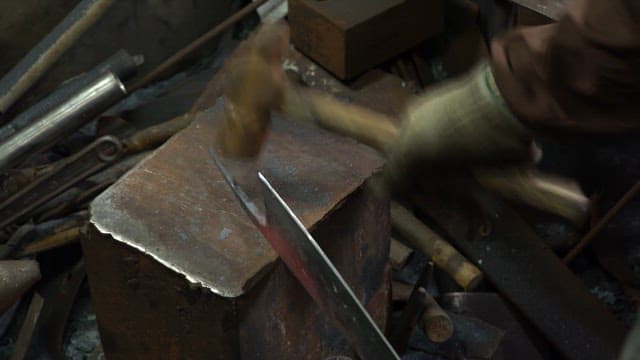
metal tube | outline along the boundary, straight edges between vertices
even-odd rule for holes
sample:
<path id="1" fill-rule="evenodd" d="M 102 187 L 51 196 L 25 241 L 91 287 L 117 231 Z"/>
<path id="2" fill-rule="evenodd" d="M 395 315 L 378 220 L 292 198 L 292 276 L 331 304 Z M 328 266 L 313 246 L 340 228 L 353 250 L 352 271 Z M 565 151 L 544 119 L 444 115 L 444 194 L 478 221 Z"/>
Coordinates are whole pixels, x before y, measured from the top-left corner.
<path id="1" fill-rule="evenodd" d="M 0 170 L 4 170 L 14 165 L 26 156 L 46 149 L 54 144 L 57 140 L 82 126 L 107 109 L 126 95 L 126 90 L 122 82 L 110 72 L 101 76 L 63 103 L 31 125 L 17 133 L 0 145 Z"/>
<path id="2" fill-rule="evenodd" d="M 8 123 L 0 128 L 0 142 L 4 141 L 15 133 L 31 124 L 39 118 L 45 115 L 61 104 L 68 100 L 78 92 L 107 72 L 112 72 L 120 79 L 125 80 L 134 75 L 140 62 L 137 56 L 132 56 L 124 50 L 120 50 L 113 55 L 87 72 L 73 78 L 65 82 L 54 91 L 36 104 L 20 114 Z"/>
<path id="3" fill-rule="evenodd" d="M 72 46 L 82 34 L 100 18 L 112 4 L 115 0 L 83 0 L 71 11 L 64 20 L 60 23 L 25 56 L 9 73 L 0 80 L 0 114 L 5 113 L 36 81 L 40 79 L 68 48 Z"/>

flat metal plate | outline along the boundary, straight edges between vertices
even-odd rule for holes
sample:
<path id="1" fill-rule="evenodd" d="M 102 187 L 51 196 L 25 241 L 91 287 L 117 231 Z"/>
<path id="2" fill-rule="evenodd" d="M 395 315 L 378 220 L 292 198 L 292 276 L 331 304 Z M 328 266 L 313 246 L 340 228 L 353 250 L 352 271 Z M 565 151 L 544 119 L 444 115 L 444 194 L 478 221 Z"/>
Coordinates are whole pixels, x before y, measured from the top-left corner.
<path id="1" fill-rule="evenodd" d="M 186 129 L 175 136 L 118 182 L 93 201 L 91 206 L 92 222 L 98 230 L 153 257 L 159 262 L 187 278 L 190 282 L 197 283 L 222 296 L 235 297 L 240 295 L 257 279 L 257 275 L 276 259 L 277 255 L 246 216 L 207 151 L 213 146 L 215 126 L 223 111 L 220 101 L 215 107 L 203 113 Z M 263 171 L 307 228 L 311 228 L 334 209 L 372 174 L 382 166 L 383 160 L 373 150 L 352 140 L 306 125 L 296 123 L 274 116 L 265 150 L 257 167 Z M 254 189 L 246 188 L 247 193 L 260 191 L 256 181 Z"/>

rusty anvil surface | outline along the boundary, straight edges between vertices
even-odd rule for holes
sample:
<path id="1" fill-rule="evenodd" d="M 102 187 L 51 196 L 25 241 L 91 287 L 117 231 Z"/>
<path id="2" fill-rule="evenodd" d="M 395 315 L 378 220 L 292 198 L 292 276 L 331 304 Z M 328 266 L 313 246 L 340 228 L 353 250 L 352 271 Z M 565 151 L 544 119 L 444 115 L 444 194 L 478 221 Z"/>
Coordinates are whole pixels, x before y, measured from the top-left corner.
<path id="1" fill-rule="evenodd" d="M 224 297 L 238 297 L 265 267 L 276 259 L 277 255 L 248 219 L 212 161 L 208 152 L 213 145 L 213 133 L 221 106 L 219 104 L 200 116 L 186 129 L 174 137 L 157 152 L 97 198 L 92 204 L 92 222 L 99 231 L 147 254 L 174 271 Z M 311 228 L 331 211 L 346 197 L 362 185 L 364 181 L 382 165 L 382 159 L 370 149 L 349 139 L 332 135 L 314 127 L 293 123 L 275 116 L 260 167 L 306 226 Z"/>

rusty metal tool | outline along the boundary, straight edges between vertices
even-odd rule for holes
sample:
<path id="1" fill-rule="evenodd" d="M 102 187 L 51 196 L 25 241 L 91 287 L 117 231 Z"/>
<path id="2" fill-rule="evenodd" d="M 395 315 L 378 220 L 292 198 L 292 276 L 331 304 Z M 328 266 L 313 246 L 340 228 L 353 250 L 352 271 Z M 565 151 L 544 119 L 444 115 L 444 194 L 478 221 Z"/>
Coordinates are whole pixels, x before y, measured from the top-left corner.
<path id="1" fill-rule="evenodd" d="M 594 227 L 589 230 L 589 231 L 571 251 L 563 258 L 563 262 L 568 265 L 572 262 L 572 260 L 584 250 L 611 221 L 624 207 L 640 193 L 640 181 L 634 184 L 630 190 L 625 193 L 621 199 L 616 203 Z"/>
<path id="2" fill-rule="evenodd" d="M 83 0 L 74 8 L 64 20 L 60 23 L 39 43 L 7 74 L 0 81 L 0 114 L 5 113 L 41 76 L 45 74 L 62 55 L 70 47 L 80 38 L 82 34 L 96 22 L 109 8 L 115 0 Z"/>
<path id="3" fill-rule="evenodd" d="M 258 178 L 263 190 L 264 211 L 259 208 L 236 183 L 232 175 L 228 172 L 212 149 L 210 154 L 245 211 L 262 234 L 272 245 L 283 261 L 317 304 L 339 324 L 361 358 L 366 359 L 400 359 L 396 353 L 348 285 L 317 243 L 262 173 L 258 172 Z"/>
<path id="4" fill-rule="evenodd" d="M 0 228 L 4 228 L 12 223 L 22 221 L 28 218 L 32 211 L 80 181 L 104 168 L 118 159 L 125 152 L 122 144 L 117 138 L 110 136 L 104 136 L 91 144 L 78 153 L 66 159 L 53 170 L 37 180 L 15 195 L 0 204 Z"/>

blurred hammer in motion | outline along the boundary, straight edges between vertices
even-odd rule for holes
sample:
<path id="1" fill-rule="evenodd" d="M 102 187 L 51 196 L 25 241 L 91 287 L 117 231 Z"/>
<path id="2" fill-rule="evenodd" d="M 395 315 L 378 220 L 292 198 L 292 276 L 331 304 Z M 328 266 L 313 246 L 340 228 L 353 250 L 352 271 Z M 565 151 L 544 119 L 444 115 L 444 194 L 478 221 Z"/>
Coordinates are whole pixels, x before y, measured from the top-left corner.
<path id="1" fill-rule="evenodd" d="M 225 98 L 225 118 L 216 136 L 218 149 L 223 155 L 236 158 L 247 159 L 258 157 L 269 129 L 271 111 L 280 111 L 292 120 L 310 123 L 359 141 L 370 146 L 389 157 L 399 137 L 400 132 L 393 118 L 364 107 L 343 102 L 324 92 L 299 86 L 288 81 L 282 65 L 289 43 L 289 31 L 284 23 L 262 25 L 249 40 L 239 55 L 226 65 L 229 75 L 224 92 Z M 554 215 L 564 218 L 579 226 L 585 224 L 590 201 L 572 184 L 567 185 L 555 180 L 550 183 L 549 178 L 517 168 L 505 169 L 498 171 L 488 171 L 474 169 L 474 176 L 483 186 L 500 195 Z"/>

